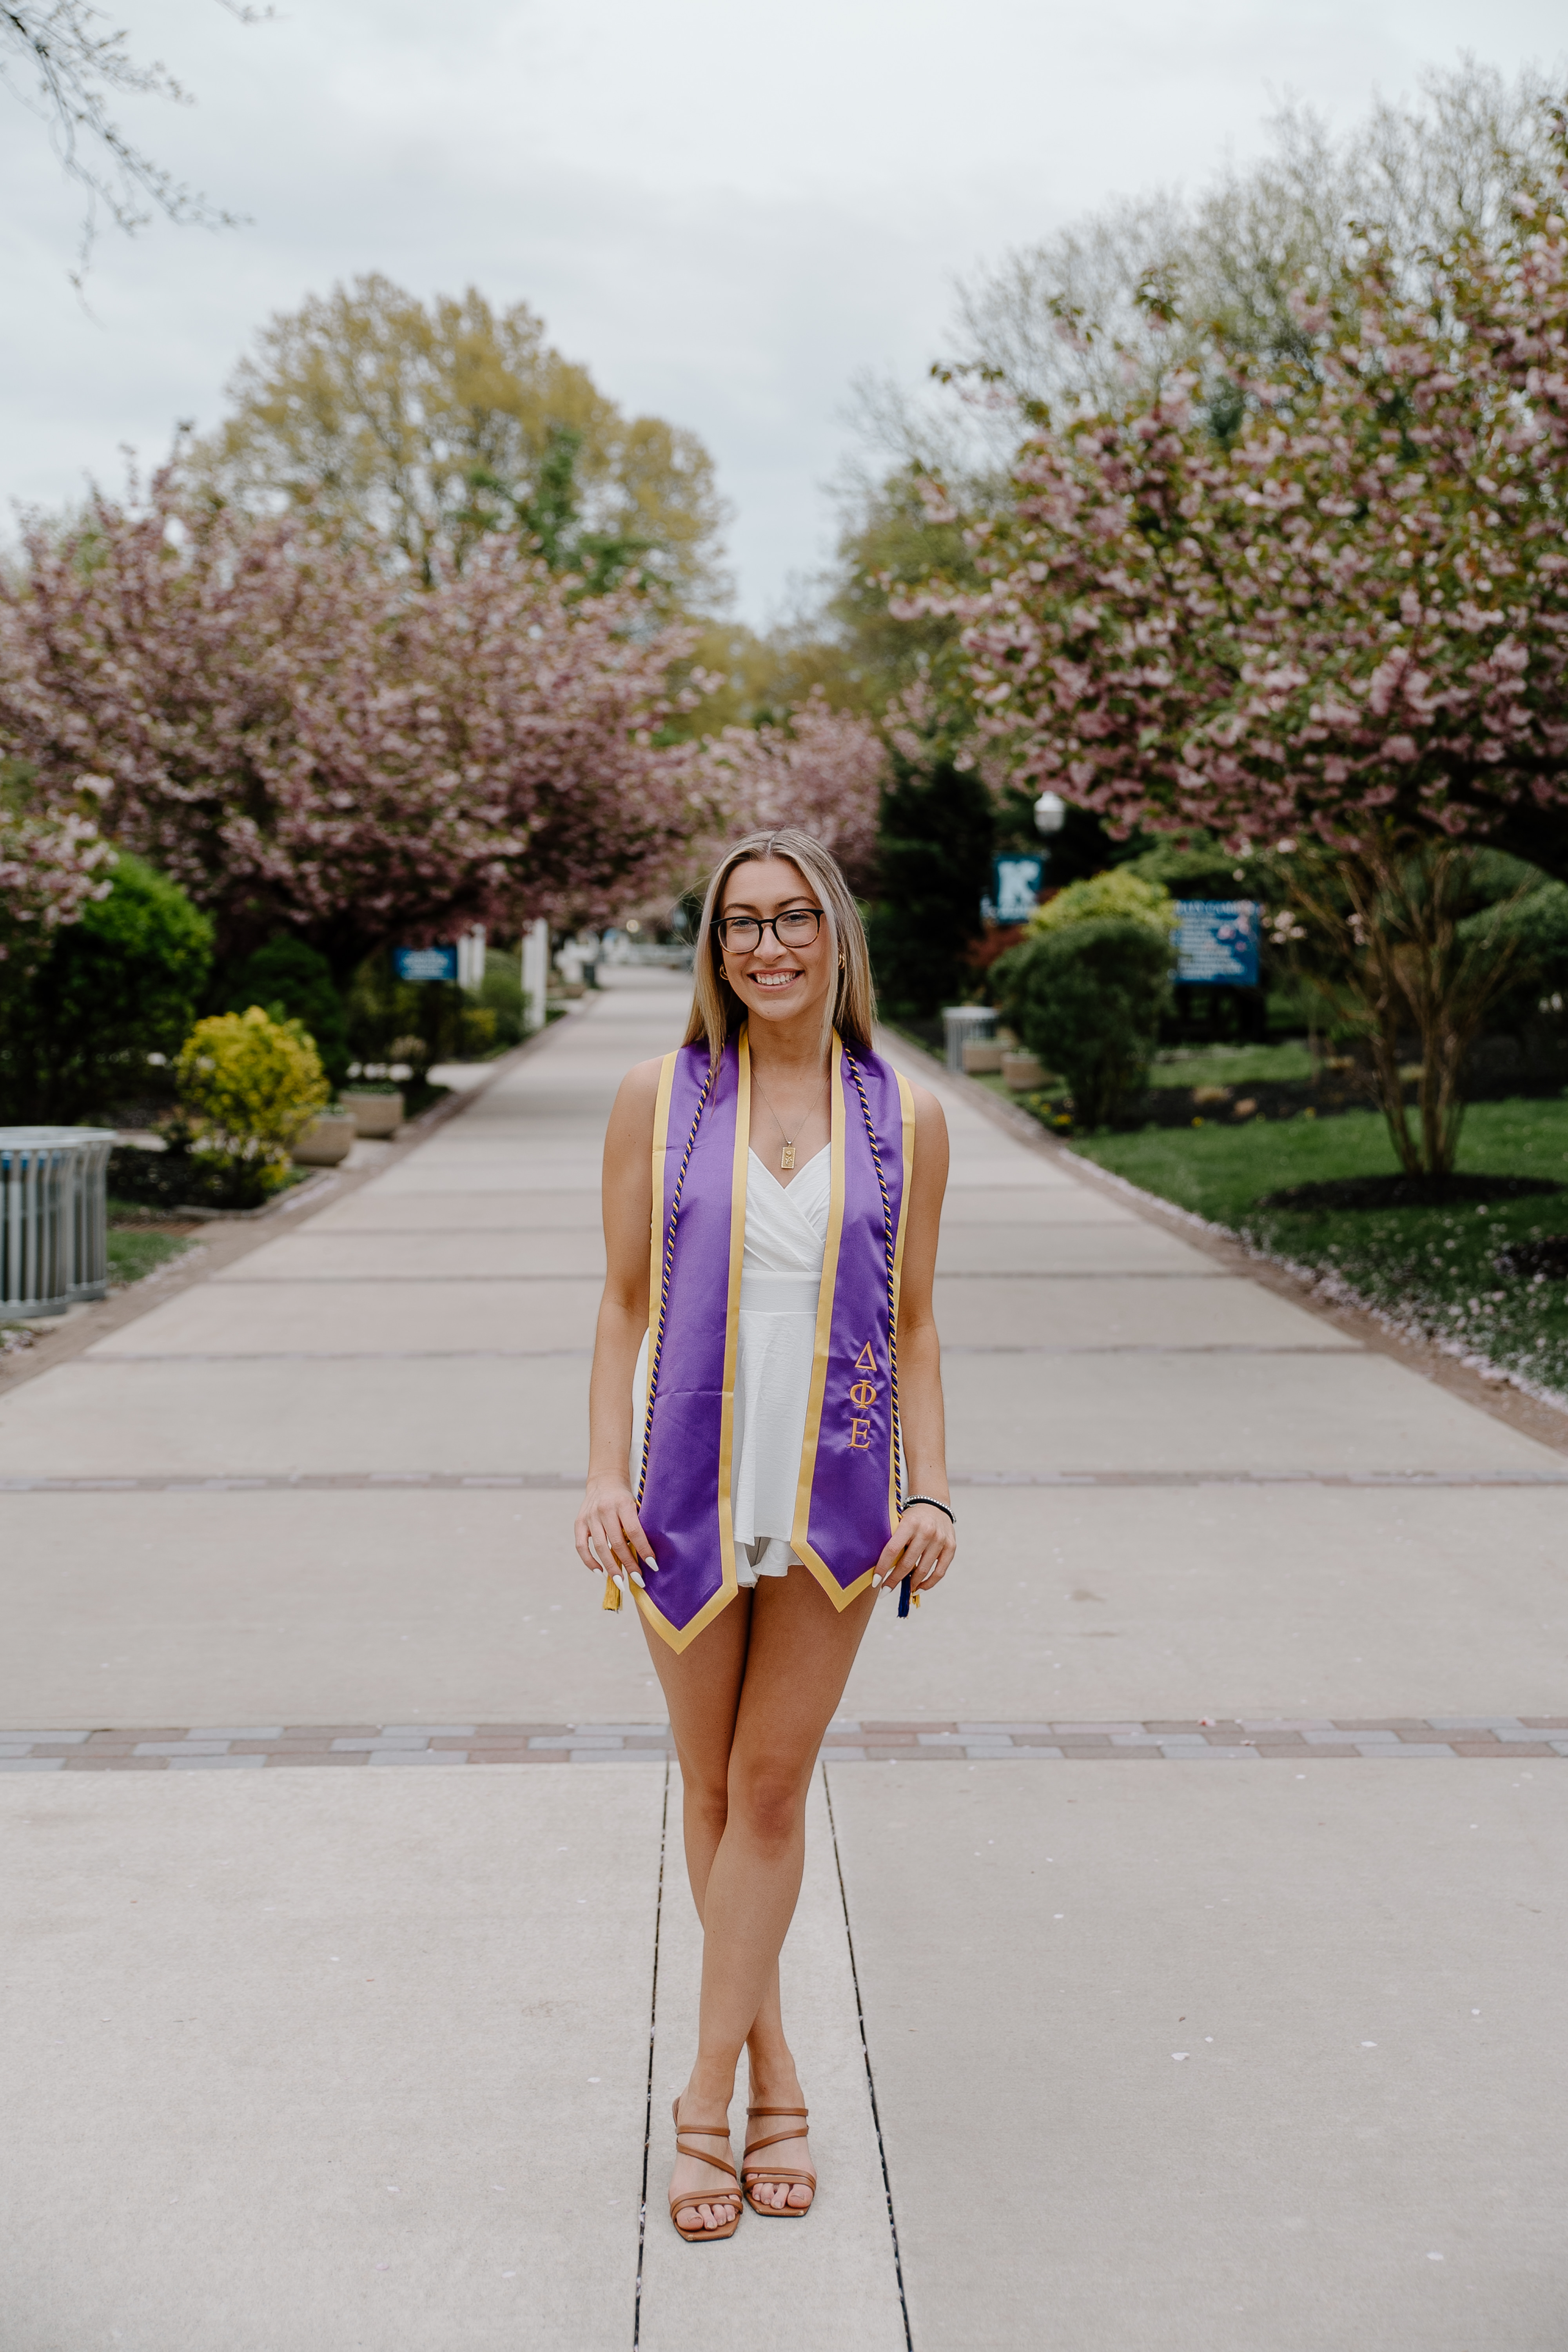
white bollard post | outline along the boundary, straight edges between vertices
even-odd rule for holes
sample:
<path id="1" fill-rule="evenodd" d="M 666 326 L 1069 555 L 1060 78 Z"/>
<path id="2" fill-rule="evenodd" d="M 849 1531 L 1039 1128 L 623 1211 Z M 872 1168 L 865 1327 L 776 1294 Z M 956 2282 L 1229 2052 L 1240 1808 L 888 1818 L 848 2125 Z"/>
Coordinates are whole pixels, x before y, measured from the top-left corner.
<path id="1" fill-rule="evenodd" d="M 458 941 L 458 984 L 468 991 L 477 991 L 482 984 L 484 976 L 487 932 L 484 925 L 475 925 L 468 931 L 459 935 Z"/>
<path id="2" fill-rule="evenodd" d="M 521 981 L 525 998 L 524 1019 L 526 1028 L 531 1034 L 545 1025 L 545 1006 L 549 978 L 550 927 L 547 919 L 540 918 L 528 927 L 523 935 L 521 967 Z"/>

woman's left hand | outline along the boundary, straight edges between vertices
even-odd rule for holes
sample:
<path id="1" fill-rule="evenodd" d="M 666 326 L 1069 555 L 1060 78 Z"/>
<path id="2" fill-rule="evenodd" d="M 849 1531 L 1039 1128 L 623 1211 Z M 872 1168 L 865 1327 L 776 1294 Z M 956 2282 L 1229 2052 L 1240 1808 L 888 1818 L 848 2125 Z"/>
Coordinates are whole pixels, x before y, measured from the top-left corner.
<path id="1" fill-rule="evenodd" d="M 910 1579 L 911 1595 L 930 1589 L 942 1580 L 956 1552 L 956 1529 L 945 1515 L 931 1505 L 916 1503 L 905 1509 L 874 1570 L 874 1590 L 884 1590 L 901 1583 L 906 1577 Z"/>

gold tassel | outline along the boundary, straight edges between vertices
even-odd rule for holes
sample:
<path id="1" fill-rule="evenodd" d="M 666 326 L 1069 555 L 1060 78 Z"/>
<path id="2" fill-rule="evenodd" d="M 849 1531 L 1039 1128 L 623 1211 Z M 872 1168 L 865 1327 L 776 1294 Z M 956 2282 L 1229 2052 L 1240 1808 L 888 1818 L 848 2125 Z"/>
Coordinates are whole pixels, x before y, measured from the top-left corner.
<path id="1" fill-rule="evenodd" d="M 602 1609 L 607 1611 L 618 1611 L 622 1604 L 622 1595 L 620 1588 L 614 1575 L 605 1576 L 605 1594 L 602 1602 Z"/>

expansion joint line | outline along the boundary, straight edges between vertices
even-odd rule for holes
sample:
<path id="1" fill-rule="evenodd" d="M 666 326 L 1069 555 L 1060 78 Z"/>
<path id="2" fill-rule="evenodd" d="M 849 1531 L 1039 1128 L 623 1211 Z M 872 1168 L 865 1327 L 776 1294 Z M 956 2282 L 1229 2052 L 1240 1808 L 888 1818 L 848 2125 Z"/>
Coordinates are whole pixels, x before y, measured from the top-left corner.
<path id="1" fill-rule="evenodd" d="M 822 1779 L 844 1920 L 857 2016 L 870 2105 L 882 2176 L 906 2352 L 913 2352 L 913 2343 L 893 2198 L 866 2027 L 843 1866 L 826 1770 L 823 1767 Z"/>
<path id="2" fill-rule="evenodd" d="M 638 2226 L 634 2304 L 633 2352 L 637 2352 L 639 2345 L 644 2261 L 647 2231 L 647 2192 L 650 2155 L 658 1968 L 662 1917 L 662 1895 L 667 1847 L 670 1773 L 668 1759 L 665 1768 L 654 1928 L 648 2042 L 649 2045 L 645 2105 L 645 2134 L 638 2211 Z"/>

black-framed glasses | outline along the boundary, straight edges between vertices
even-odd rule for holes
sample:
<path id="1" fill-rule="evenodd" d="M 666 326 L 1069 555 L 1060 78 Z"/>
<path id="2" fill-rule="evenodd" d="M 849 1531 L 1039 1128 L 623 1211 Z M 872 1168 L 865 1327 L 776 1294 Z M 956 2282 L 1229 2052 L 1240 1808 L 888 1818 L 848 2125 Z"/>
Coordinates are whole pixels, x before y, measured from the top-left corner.
<path id="1" fill-rule="evenodd" d="M 740 915 L 716 919 L 711 926 L 726 953 L 750 954 L 761 946 L 764 931 L 772 929 L 778 946 L 788 949 L 804 948 L 817 938 L 825 911 L 819 908 L 791 908 L 770 919 Z"/>

